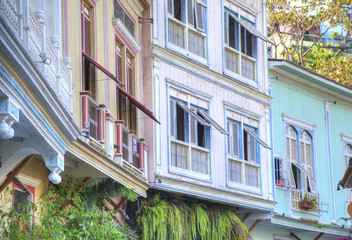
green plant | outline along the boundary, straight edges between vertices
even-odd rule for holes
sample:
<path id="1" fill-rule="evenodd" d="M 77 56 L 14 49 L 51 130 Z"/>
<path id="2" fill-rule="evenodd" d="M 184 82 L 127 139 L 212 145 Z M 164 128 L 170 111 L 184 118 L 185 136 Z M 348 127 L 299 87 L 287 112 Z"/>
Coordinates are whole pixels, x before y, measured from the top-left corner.
<path id="1" fill-rule="evenodd" d="M 136 235 L 132 230 L 125 226 L 120 226 L 114 219 L 114 212 L 103 210 L 101 196 L 93 199 L 88 197 L 98 193 L 106 197 L 109 193 L 122 194 L 125 196 L 130 196 L 134 201 L 136 198 L 133 192 L 126 188 L 115 184 L 107 184 L 111 187 L 105 187 L 97 182 L 86 184 L 79 180 L 69 178 L 57 187 L 51 186 L 49 190 L 41 196 L 40 201 L 36 204 L 28 202 L 24 203 L 24 207 L 25 211 L 20 212 L 16 209 L 8 206 L 5 210 L 5 205 L 9 206 L 13 192 L 8 190 L 5 194 L 1 195 L 0 212 L 0 239 L 34 239 L 87 239 L 91 240 L 96 239 L 137 239 Z M 37 213 L 33 215 L 33 210 Z"/>
<path id="2" fill-rule="evenodd" d="M 242 240 L 246 239 L 249 235 L 247 228 L 237 217 L 231 208 L 220 205 L 206 204 L 193 200 L 192 201 L 176 199 L 168 200 L 161 199 L 160 194 L 155 194 L 142 203 L 141 212 L 138 218 L 138 222 L 141 227 L 143 240 L 156 239 L 193 239 L 237 239 Z"/>
<path id="3" fill-rule="evenodd" d="M 303 199 L 302 200 L 302 201 L 307 203 L 308 204 L 315 206 L 317 203 L 316 199 L 315 198 L 311 198 L 311 199 L 306 196 L 308 195 L 305 195 Z"/>

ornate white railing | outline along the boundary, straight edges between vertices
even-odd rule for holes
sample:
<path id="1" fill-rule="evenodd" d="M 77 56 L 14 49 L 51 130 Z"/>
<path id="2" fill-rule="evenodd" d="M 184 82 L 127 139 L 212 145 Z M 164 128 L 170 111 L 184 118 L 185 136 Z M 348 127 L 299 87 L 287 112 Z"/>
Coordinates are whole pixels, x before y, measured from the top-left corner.
<path id="1" fill-rule="evenodd" d="M 291 204 L 293 209 L 305 211 L 312 213 L 319 214 L 319 195 L 317 194 L 312 193 L 308 192 L 304 192 L 299 189 L 292 189 L 291 192 Z M 312 207 L 311 209 L 303 206 L 300 204 L 304 197 L 307 199 L 315 202 Z"/>
<path id="2" fill-rule="evenodd" d="M 24 43 L 33 59 L 37 64 L 38 67 L 45 77 L 48 83 L 57 95 L 67 109 L 71 112 L 72 107 L 71 106 L 72 76 L 71 78 L 70 58 L 65 59 L 65 64 L 60 57 L 60 49 L 57 37 L 52 37 L 49 39 L 46 35 L 45 23 L 44 20 L 45 12 L 41 11 L 33 12 L 28 5 L 28 1 L 0 0 L 0 10 L 8 21 L 14 32 L 16 32 L 20 40 Z M 45 64 L 39 56 L 40 53 L 45 53 L 50 60 L 50 64 Z"/>

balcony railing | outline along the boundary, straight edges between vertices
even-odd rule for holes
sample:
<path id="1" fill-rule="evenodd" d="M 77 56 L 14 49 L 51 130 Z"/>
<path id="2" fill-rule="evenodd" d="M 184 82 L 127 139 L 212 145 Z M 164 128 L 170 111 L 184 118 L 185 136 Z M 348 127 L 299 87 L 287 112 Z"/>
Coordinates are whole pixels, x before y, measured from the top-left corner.
<path id="1" fill-rule="evenodd" d="M 184 173 L 191 173 L 191 172 L 209 175 L 210 171 L 209 166 L 209 151 L 208 149 L 192 145 L 191 144 L 176 140 L 171 140 L 171 166 L 181 169 L 185 169 Z"/>
<path id="2" fill-rule="evenodd" d="M 117 137 L 117 150 L 115 156 L 115 160 L 126 165 L 142 174 L 144 171 L 144 164 L 146 160 L 147 152 L 147 146 L 143 138 L 138 138 L 134 133 L 134 131 L 127 129 L 124 125 L 124 121 L 118 120 L 116 121 Z"/>
<path id="3" fill-rule="evenodd" d="M 241 52 L 228 46 L 225 46 L 225 65 L 226 69 L 233 73 L 238 74 L 244 77 L 254 81 L 256 80 L 257 71 L 256 70 L 256 59 L 241 53 Z"/>
<path id="4" fill-rule="evenodd" d="M 291 202 L 292 208 L 298 210 L 302 210 L 311 213 L 319 214 L 319 195 L 308 192 L 305 192 L 298 189 L 292 189 L 291 192 Z M 308 200 L 314 200 L 316 203 L 313 209 L 309 209 L 303 208 L 300 206 L 300 202 L 302 201 L 305 196 Z"/>
<path id="5" fill-rule="evenodd" d="M 45 29 L 45 11 L 39 11 L 34 13 L 29 6 L 25 5 L 27 1 L 0 0 L 0 10 L 4 15 L 8 21 L 9 24 L 17 35 L 19 40 L 23 42 L 32 57 L 34 62 L 36 62 L 38 67 L 45 77 L 47 82 L 57 95 L 67 110 L 71 112 L 72 108 L 71 100 L 72 98 L 72 76 L 70 65 L 70 58 L 65 58 L 63 62 L 60 56 L 60 50 L 58 36 L 47 37 Z M 38 54 L 45 53 L 48 58 L 50 58 L 51 64 L 44 64 Z"/>

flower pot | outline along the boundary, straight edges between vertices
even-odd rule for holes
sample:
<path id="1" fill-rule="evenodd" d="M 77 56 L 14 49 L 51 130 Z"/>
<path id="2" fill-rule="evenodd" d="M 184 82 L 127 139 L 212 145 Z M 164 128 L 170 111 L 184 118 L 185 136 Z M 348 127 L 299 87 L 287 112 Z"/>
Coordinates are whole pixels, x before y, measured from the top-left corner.
<path id="1" fill-rule="evenodd" d="M 313 209 L 314 205 L 315 204 L 308 203 L 304 201 L 301 201 L 299 204 L 300 207 L 306 210 Z"/>

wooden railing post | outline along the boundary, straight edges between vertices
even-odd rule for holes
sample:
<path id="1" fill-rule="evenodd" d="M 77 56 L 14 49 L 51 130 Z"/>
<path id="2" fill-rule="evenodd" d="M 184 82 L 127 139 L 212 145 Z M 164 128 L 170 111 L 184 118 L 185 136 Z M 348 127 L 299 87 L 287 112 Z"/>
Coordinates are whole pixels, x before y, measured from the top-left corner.
<path id="1" fill-rule="evenodd" d="M 116 122 L 115 120 L 116 128 L 116 139 L 117 147 L 115 157 L 123 157 L 123 127 L 124 121 L 122 120 L 117 120 Z"/>

